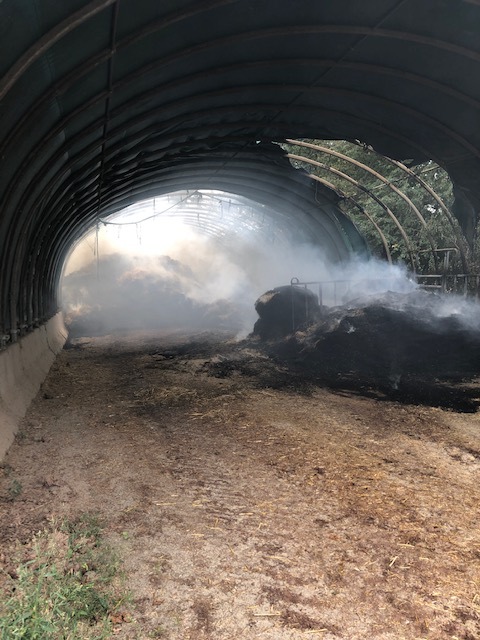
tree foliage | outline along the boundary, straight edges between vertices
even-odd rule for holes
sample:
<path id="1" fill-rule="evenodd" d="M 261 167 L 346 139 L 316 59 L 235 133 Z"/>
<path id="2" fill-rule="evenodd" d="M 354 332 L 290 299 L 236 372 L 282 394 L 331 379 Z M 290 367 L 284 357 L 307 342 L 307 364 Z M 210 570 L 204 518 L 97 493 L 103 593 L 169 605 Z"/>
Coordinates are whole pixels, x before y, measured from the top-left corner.
<path id="1" fill-rule="evenodd" d="M 403 262 L 420 273 L 437 273 L 446 267 L 445 256 L 449 248 L 456 249 L 448 254 L 448 272 L 462 272 L 467 266 L 461 259 L 461 251 L 467 254 L 466 243 L 457 220 L 449 213 L 454 200 L 452 183 L 444 170 L 432 161 L 410 166 L 407 159 L 405 167 L 379 154 L 369 147 L 360 143 L 343 141 L 304 140 L 302 142 L 322 147 L 324 151 L 301 145 L 291 144 L 283 145 L 286 151 L 297 158 L 290 158 L 293 164 L 333 186 L 341 195 L 340 205 L 366 239 L 373 254 L 397 262 Z"/>

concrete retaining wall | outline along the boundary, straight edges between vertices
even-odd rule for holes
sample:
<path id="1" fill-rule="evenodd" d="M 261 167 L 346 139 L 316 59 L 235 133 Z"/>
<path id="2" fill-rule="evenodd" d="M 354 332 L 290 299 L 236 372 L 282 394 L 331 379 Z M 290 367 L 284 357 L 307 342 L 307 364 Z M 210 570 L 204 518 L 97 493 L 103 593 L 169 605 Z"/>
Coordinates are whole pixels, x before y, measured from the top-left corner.
<path id="1" fill-rule="evenodd" d="M 62 313 L 58 313 L 44 325 L 23 337 L 0 353 L 0 461 L 4 456 L 7 450 L 12 443 L 20 421 L 38 391 L 58 353 L 62 349 L 67 337 L 67 331 L 64 324 Z"/>

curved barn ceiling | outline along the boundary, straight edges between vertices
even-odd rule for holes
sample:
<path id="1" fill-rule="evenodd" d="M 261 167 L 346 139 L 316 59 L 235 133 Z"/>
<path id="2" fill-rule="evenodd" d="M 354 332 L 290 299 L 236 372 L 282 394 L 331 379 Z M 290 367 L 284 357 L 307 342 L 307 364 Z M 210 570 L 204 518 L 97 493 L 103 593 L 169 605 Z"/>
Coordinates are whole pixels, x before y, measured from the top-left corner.
<path id="1" fill-rule="evenodd" d="M 471 231 L 480 202 L 480 0 L 340 0 L 277 2 L 268 0 L 5 0 L 0 3 L 0 329 L 5 341 L 45 320 L 56 311 L 56 291 L 62 265 L 71 244 L 99 219 L 143 198 L 184 189 L 215 189 L 231 192 L 278 209 L 282 216 L 293 215 L 311 231 L 312 239 L 340 259 L 363 245 L 355 229 L 336 205 L 336 194 L 293 168 L 276 143 L 289 138 L 358 139 L 392 158 L 419 162 L 432 158 L 450 173 L 459 194 L 457 212 L 464 230 Z"/>

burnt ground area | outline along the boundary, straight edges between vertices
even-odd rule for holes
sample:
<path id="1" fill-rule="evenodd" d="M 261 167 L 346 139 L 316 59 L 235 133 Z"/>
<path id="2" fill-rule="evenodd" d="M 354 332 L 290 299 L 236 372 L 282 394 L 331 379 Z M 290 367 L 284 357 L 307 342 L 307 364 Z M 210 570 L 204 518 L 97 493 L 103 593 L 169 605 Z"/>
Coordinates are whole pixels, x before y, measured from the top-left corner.
<path id="1" fill-rule="evenodd" d="M 312 382 L 338 390 L 343 389 L 369 397 L 392 400 L 409 404 L 421 404 L 451 409 L 462 412 L 477 412 L 479 403 L 478 381 L 480 377 L 480 328 L 477 306 L 466 299 L 444 296 L 420 290 L 404 294 L 393 292 L 364 296 L 341 306 L 316 308 L 310 299 L 307 307 L 313 315 L 292 333 L 292 293 L 313 296 L 308 290 L 284 287 L 264 294 L 256 303 L 257 311 L 262 315 L 255 325 L 254 333 L 265 351 L 273 358 L 288 365 L 289 371 Z M 295 308 L 295 318 L 301 317 L 299 309 Z"/>
<path id="2" fill-rule="evenodd" d="M 23 422 L 20 433 L 0 468 L 0 573 L 8 569 L 9 553 L 16 541 L 26 542 L 52 518 L 75 517 L 86 511 L 100 514 L 108 538 L 120 554 L 132 600 L 128 614 L 117 618 L 116 638 L 168 638 L 172 640 L 291 639 L 475 639 L 480 637 L 480 419 L 478 414 L 415 402 L 415 396 L 397 399 L 346 372 L 327 389 L 319 376 L 288 359 L 273 358 L 255 342 L 235 342 L 225 334 L 175 334 L 135 333 L 75 340 L 60 355 Z M 467 385 L 472 403 L 479 394 L 478 385 L 471 379 Z M 447 382 L 461 396 L 463 382 Z"/>

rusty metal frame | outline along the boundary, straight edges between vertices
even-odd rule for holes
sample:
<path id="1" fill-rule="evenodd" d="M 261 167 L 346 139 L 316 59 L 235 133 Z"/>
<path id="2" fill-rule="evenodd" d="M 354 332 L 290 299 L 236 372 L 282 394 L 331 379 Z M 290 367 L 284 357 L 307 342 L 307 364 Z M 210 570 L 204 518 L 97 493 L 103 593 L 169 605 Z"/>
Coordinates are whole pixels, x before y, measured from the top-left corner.
<path id="1" fill-rule="evenodd" d="M 412 178 L 426 190 L 438 204 L 451 226 L 456 238 L 464 271 L 468 271 L 468 264 L 466 244 L 465 240 L 460 232 L 453 215 L 442 200 L 428 184 L 423 179 L 410 169 L 400 162 L 382 155 L 373 149 L 368 151 L 381 158 L 386 162 L 401 169 L 407 176 Z M 409 198 L 390 181 L 383 176 L 366 165 L 344 154 L 324 146 L 293 139 L 287 139 L 286 142 L 295 145 L 315 150 L 339 158 L 364 170 L 373 175 L 389 188 L 399 195 L 410 207 L 420 221 L 423 227 L 428 230 L 427 223 L 417 208 Z M 428 234 L 432 251 L 436 251 L 432 236 Z M 438 268 L 437 261 L 435 260 L 436 267 Z"/>
<path id="2" fill-rule="evenodd" d="M 436 247 L 432 236 L 429 231 L 428 226 L 422 214 L 410 199 L 400 190 L 387 179 L 369 166 L 332 149 L 318 145 L 297 140 L 287 139 L 287 143 L 293 144 L 302 147 L 309 148 L 340 159 L 345 161 L 363 170 L 373 176 L 395 193 L 408 205 L 410 209 L 415 215 L 426 232 L 429 243 L 431 248 L 431 252 L 435 262 L 435 266 L 438 270 Z"/>
<path id="3" fill-rule="evenodd" d="M 338 193 L 339 196 L 342 200 L 351 202 L 367 219 L 377 232 L 380 238 L 383 248 L 385 252 L 385 256 L 390 265 L 393 263 L 391 254 L 386 237 L 378 224 L 362 205 L 352 196 L 345 194 L 339 187 L 328 181 L 314 174 L 309 174 L 312 179 L 326 186 L 330 189 Z"/>
<path id="4" fill-rule="evenodd" d="M 294 154 L 288 153 L 287 158 L 316 166 L 333 174 L 353 184 L 354 186 L 368 195 L 383 209 L 392 220 L 399 230 L 405 243 L 410 260 L 411 267 L 414 272 L 416 271 L 415 256 L 415 252 L 412 247 L 408 235 L 394 213 L 370 190 L 362 185 L 352 177 L 324 163 Z"/>
<path id="5" fill-rule="evenodd" d="M 453 214 L 448 208 L 444 202 L 432 188 L 416 173 L 402 163 L 386 156 L 383 156 L 373 149 L 369 149 L 369 152 L 381 157 L 388 163 L 399 168 L 407 174 L 411 178 L 421 185 L 437 203 L 447 219 L 455 235 L 464 271 L 468 272 L 468 246 L 461 232 Z"/>

